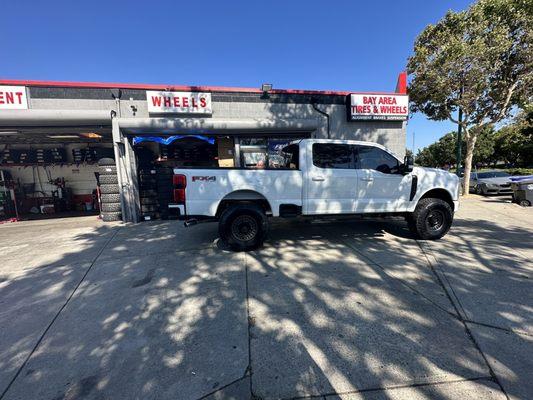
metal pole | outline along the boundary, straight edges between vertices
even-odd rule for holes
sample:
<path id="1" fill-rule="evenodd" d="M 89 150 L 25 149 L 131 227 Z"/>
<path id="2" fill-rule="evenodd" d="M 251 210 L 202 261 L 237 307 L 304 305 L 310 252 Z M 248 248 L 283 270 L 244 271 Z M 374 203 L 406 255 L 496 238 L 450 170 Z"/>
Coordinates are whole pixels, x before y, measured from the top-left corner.
<path id="1" fill-rule="evenodd" d="M 461 165 L 462 155 L 462 110 L 463 109 L 459 108 L 458 119 L 457 142 L 456 160 L 457 170 L 456 172 L 457 176 L 460 176 Z"/>

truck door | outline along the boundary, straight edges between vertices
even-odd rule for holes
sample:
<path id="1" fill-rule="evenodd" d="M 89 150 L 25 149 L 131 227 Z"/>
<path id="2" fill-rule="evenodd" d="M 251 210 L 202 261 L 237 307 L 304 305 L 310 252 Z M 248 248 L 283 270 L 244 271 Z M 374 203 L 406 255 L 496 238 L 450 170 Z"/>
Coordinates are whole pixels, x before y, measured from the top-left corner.
<path id="1" fill-rule="evenodd" d="M 398 212 L 405 211 L 409 204 L 409 199 L 411 188 L 412 178 L 411 174 L 403 175 L 400 171 L 400 162 L 393 155 L 378 147 L 358 145 L 356 148 L 354 161 L 357 169 L 358 177 L 357 203 L 356 208 L 356 212 Z"/>
<path id="2" fill-rule="evenodd" d="M 357 187 L 357 171 L 355 170 L 353 146 L 345 144 L 325 143 L 312 143 L 312 149 L 306 150 L 312 152 L 306 174 L 306 185 L 305 214 L 338 214 L 354 212 Z"/>

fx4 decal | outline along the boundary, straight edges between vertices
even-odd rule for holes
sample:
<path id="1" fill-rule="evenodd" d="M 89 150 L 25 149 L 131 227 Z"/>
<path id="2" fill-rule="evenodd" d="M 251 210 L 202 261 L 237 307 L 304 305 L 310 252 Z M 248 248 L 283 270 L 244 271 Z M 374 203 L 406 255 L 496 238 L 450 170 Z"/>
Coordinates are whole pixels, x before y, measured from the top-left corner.
<path id="1" fill-rule="evenodd" d="M 192 176 L 192 181 L 194 182 L 198 181 L 203 182 L 212 182 L 216 181 L 216 176 Z"/>

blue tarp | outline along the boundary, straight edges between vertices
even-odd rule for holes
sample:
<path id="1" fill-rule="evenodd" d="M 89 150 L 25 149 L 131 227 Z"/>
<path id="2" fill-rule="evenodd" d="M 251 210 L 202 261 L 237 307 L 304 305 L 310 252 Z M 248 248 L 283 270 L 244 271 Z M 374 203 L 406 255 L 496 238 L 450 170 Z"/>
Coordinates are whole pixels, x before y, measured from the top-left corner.
<path id="1" fill-rule="evenodd" d="M 135 136 L 133 139 L 133 144 L 135 145 L 142 142 L 156 142 L 165 145 L 169 145 L 176 140 L 190 138 L 194 138 L 205 141 L 210 144 L 214 144 L 216 139 L 201 135 L 174 135 L 169 137 L 149 136 Z"/>

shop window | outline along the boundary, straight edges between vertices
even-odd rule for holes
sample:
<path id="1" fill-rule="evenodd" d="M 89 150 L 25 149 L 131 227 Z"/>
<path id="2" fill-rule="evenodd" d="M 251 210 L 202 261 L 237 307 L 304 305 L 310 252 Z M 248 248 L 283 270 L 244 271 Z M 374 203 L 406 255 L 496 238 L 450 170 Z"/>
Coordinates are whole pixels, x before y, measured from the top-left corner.
<path id="1" fill-rule="evenodd" d="M 298 163 L 296 154 L 296 162 L 292 161 L 293 153 L 287 154 L 284 150 L 289 144 L 297 138 L 292 137 L 288 138 L 275 137 L 271 138 L 240 138 L 241 166 L 245 168 L 266 169 L 296 169 Z"/>
<path id="2" fill-rule="evenodd" d="M 365 146 L 357 146 L 357 169 L 370 169 L 389 174 L 394 174 L 399 172 L 400 165 L 398 160 L 390 154 L 380 148 Z"/>
<path id="3" fill-rule="evenodd" d="M 285 147 L 281 150 L 282 155 L 284 159 L 284 164 L 283 168 L 288 169 L 299 169 L 299 144 L 292 144 Z"/>
<path id="4" fill-rule="evenodd" d="M 343 144 L 337 144 L 315 143 L 313 146 L 313 164 L 317 167 L 321 168 L 340 169 L 350 169 L 354 168 L 353 157 L 353 151 L 352 146 Z"/>

